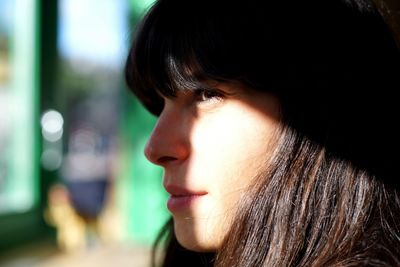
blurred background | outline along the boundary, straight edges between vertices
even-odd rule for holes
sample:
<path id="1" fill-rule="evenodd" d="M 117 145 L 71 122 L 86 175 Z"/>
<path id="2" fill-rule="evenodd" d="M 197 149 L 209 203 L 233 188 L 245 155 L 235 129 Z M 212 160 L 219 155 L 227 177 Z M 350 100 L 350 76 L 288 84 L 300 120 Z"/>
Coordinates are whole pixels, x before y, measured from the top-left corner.
<path id="1" fill-rule="evenodd" d="M 123 67 L 136 23 L 154 0 L 0 0 L 0 266 L 111 266 L 148 266 L 149 249 L 158 231 L 167 218 L 165 204 L 166 196 L 161 187 L 161 169 L 148 164 L 142 155 L 146 139 L 155 121 L 142 107 L 126 89 L 123 78 Z"/>
<path id="2" fill-rule="evenodd" d="M 154 0 L 0 0 L 0 267 L 46 266 L 51 267 L 76 266 L 148 266 L 151 245 L 168 216 L 165 206 L 166 196 L 161 187 L 161 169 L 153 166 L 145 160 L 142 152 L 148 135 L 155 121 L 126 89 L 123 78 L 123 66 L 136 24 Z M 376 0 L 379 6 L 393 27 L 393 31 L 400 36 L 400 6 L 397 0 Z"/>

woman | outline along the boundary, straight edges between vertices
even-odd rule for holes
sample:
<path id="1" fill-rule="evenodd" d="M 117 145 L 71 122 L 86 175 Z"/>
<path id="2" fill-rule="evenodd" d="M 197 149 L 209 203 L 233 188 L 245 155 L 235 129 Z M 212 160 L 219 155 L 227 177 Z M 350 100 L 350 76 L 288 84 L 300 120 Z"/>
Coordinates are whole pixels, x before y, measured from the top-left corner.
<path id="1" fill-rule="evenodd" d="M 162 266 L 400 266 L 400 203 L 397 190 L 398 137 L 393 125 L 397 122 L 394 92 L 399 86 L 400 56 L 393 37 L 372 2 L 357 0 L 260 1 L 158 0 L 145 17 L 138 31 L 126 65 L 126 78 L 129 86 L 150 112 L 159 117 L 145 150 L 146 158 L 165 169 L 163 184 L 170 196 L 167 205 L 173 217 L 163 230 L 170 235 Z"/>

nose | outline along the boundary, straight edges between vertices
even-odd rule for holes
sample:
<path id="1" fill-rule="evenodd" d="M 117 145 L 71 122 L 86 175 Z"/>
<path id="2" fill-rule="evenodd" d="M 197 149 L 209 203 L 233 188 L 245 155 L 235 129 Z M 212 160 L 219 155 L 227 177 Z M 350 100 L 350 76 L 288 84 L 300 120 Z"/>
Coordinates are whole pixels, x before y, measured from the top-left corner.
<path id="1" fill-rule="evenodd" d="M 144 154 L 149 161 L 157 165 L 164 167 L 172 163 L 179 163 L 185 161 L 188 157 L 190 153 L 190 146 L 188 140 L 188 132 L 186 124 L 182 114 L 180 114 L 172 109 L 164 108 L 164 109 L 159 118 L 145 147 Z"/>

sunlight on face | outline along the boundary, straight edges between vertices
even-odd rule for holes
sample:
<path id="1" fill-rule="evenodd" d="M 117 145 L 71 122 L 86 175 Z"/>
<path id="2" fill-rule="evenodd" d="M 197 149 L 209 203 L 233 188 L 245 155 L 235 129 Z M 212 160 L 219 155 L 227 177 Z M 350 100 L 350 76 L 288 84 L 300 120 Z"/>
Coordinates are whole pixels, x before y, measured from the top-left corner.
<path id="1" fill-rule="evenodd" d="M 214 251 L 218 249 L 231 224 L 236 204 L 247 187 L 263 167 L 272 151 L 272 141 L 279 124 L 279 104 L 275 97 L 266 93 L 257 92 L 238 84 L 218 84 L 211 90 L 200 90 L 193 92 L 185 93 L 179 92 L 176 98 L 165 99 L 165 105 L 146 147 L 145 154 L 150 161 L 164 168 L 164 175 L 163 184 L 170 196 L 167 205 L 174 218 L 174 225 L 176 236 L 181 245 L 191 250 L 198 251 Z"/>

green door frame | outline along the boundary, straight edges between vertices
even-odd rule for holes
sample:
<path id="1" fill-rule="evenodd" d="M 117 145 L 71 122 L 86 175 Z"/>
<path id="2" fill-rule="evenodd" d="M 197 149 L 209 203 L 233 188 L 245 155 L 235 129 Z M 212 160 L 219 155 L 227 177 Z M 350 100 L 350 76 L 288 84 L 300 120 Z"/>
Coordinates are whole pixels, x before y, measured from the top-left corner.
<path id="1" fill-rule="evenodd" d="M 0 254 L 16 246 L 46 237 L 52 232 L 44 221 L 43 216 L 44 210 L 47 204 L 46 192 L 55 174 L 43 171 L 40 166 L 41 145 L 40 122 L 40 112 L 53 104 L 53 97 L 50 93 L 53 89 L 55 73 L 56 51 L 57 15 L 57 0 L 48 1 L 46 0 L 27 0 L 31 6 L 20 5 L 16 8 L 28 8 L 33 14 L 34 22 L 32 26 L 33 32 L 33 40 L 29 42 L 32 46 L 33 52 L 33 61 L 30 73 L 33 87 L 31 97 L 32 104 L 31 109 L 33 119 L 32 126 L 32 145 L 30 158 L 33 160 L 32 165 L 32 175 L 31 177 L 34 181 L 34 189 L 35 203 L 30 209 L 24 212 L 11 212 L 0 215 Z"/>

